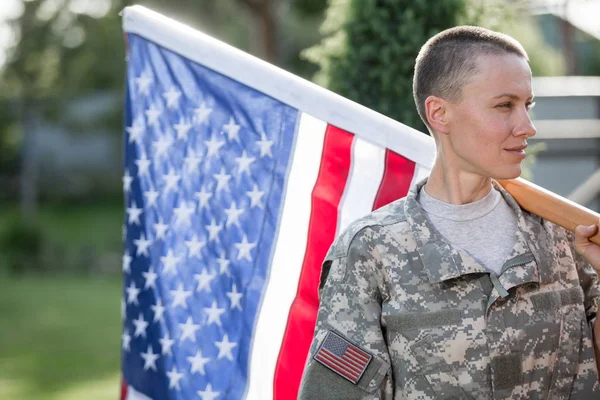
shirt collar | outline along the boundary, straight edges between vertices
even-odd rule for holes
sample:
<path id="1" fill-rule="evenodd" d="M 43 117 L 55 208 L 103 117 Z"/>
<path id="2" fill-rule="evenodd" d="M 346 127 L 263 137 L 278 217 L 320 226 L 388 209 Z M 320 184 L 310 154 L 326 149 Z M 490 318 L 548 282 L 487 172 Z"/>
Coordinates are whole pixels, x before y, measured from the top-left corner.
<path id="1" fill-rule="evenodd" d="M 412 187 L 407 196 L 404 205 L 405 215 L 417 244 L 417 250 L 429 279 L 431 283 L 436 283 L 473 273 L 484 273 L 490 272 L 464 251 L 449 244 L 443 236 L 436 230 L 428 219 L 426 213 L 417 202 L 417 196 L 420 189 L 427 183 L 427 177 Z M 550 276 L 551 272 L 547 267 L 541 270 L 537 267 L 546 261 L 541 249 L 545 247 L 547 238 L 541 236 L 541 224 L 532 224 L 535 217 L 528 213 L 524 213 L 512 196 L 494 180 L 492 180 L 493 187 L 498 190 L 516 214 L 518 223 L 517 224 L 516 243 L 504 267 L 510 267 L 511 261 L 526 260 L 532 254 L 535 262 L 528 267 L 535 269 L 530 271 L 527 278 L 537 282 L 551 281 L 554 277 Z M 519 278 L 502 283 L 510 287 L 517 286 Z M 516 275 L 522 277 L 521 273 Z"/>

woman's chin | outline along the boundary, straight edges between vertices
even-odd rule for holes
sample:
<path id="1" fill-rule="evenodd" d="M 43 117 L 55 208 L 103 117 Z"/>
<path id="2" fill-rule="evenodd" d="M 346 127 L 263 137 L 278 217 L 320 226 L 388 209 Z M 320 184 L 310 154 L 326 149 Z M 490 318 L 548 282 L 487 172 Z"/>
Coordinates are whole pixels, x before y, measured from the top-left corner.
<path id="1" fill-rule="evenodd" d="M 502 180 L 515 179 L 521 176 L 522 170 L 521 166 L 520 164 L 516 166 L 512 166 L 509 168 L 504 168 L 503 170 L 499 171 L 493 171 L 495 172 L 492 177 L 493 179 L 498 180 Z"/>

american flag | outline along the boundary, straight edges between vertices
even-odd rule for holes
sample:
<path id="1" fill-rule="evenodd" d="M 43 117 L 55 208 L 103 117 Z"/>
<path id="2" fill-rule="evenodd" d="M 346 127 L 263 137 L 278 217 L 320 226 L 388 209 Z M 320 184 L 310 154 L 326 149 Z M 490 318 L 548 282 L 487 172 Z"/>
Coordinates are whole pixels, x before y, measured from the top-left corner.
<path id="1" fill-rule="evenodd" d="M 128 44 L 124 177 L 123 182 L 126 205 L 123 266 L 124 281 L 122 351 L 122 399 L 296 399 L 318 311 L 318 286 L 321 262 L 334 238 L 353 220 L 405 194 L 411 185 L 426 174 L 435 154 L 431 138 L 145 8 L 134 5 L 124 11 L 124 27 Z"/>
<path id="2" fill-rule="evenodd" d="M 314 359 L 354 383 L 358 382 L 371 360 L 372 356 L 366 352 L 335 333 L 330 331 L 316 353 Z"/>

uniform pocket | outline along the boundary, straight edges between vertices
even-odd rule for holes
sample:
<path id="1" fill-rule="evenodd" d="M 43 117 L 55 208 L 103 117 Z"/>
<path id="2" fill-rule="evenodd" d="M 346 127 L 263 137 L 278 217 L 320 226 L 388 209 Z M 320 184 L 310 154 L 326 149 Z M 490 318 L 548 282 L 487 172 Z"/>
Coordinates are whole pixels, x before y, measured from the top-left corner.
<path id="1" fill-rule="evenodd" d="M 444 359 L 443 351 L 449 351 L 451 347 L 446 340 L 454 335 L 447 335 L 455 328 L 451 326 L 459 326 L 462 321 L 462 312 L 457 309 L 452 309 L 434 312 L 408 313 L 387 317 L 387 327 L 389 331 L 402 336 L 407 340 L 410 352 L 416 361 L 415 365 L 411 366 L 415 373 L 426 379 L 436 399 L 469 399 L 459 382 L 456 373 L 448 362 Z"/>
<path id="2" fill-rule="evenodd" d="M 577 286 L 572 288 L 541 293 L 531 296 L 534 312 L 549 315 L 555 315 L 557 319 L 555 325 L 555 333 L 558 337 L 555 342 L 556 355 L 554 364 L 550 366 L 550 381 L 548 398 L 559 399 L 569 399 L 574 379 L 577 373 L 580 357 L 581 346 L 586 318 L 583 306 L 583 292 L 581 287 Z M 546 335 L 551 336 L 553 332 L 547 331 Z"/>
<path id="3" fill-rule="evenodd" d="M 583 336 L 583 329 L 586 320 L 585 313 L 582 307 L 573 305 L 561 307 L 561 323 L 558 348 L 555 365 L 552 374 L 550 386 L 551 399 L 569 399 L 574 379 L 577 373 L 580 358 L 581 344 Z"/>
<path id="4" fill-rule="evenodd" d="M 455 372 L 440 353 L 438 348 L 432 335 L 428 333 L 410 346 L 411 351 L 417 360 L 422 373 L 429 383 L 432 389 L 436 394 L 436 399 L 469 399 L 459 383 Z"/>

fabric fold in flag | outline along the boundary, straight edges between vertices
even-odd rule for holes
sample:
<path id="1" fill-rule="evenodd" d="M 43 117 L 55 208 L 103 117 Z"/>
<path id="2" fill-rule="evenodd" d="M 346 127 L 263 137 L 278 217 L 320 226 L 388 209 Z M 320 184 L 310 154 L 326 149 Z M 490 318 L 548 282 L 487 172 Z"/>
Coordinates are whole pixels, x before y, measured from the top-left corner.
<path id="1" fill-rule="evenodd" d="M 125 9 L 124 26 L 128 43 L 123 187 L 126 200 L 123 267 L 122 399 L 296 399 L 313 332 L 318 308 L 318 281 L 322 262 L 330 244 L 351 221 L 406 194 L 409 187 L 427 172 L 434 153 L 431 141 L 419 133 L 140 6 Z M 351 380 L 366 366 L 359 350 L 345 371 Z M 330 362 L 346 362 L 348 356 Z"/>

